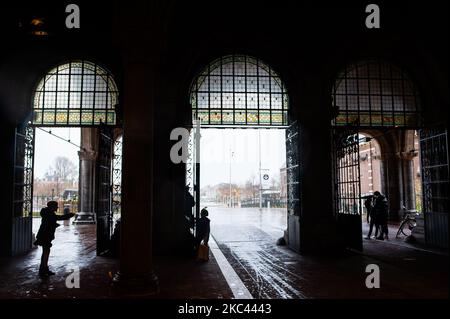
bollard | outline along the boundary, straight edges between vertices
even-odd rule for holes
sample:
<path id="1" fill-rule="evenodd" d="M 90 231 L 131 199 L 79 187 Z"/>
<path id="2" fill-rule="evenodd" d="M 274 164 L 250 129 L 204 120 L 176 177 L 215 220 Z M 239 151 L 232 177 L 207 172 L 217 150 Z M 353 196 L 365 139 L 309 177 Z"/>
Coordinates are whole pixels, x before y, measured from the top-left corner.
<path id="1" fill-rule="evenodd" d="M 70 209 L 70 205 L 64 205 L 63 215 L 67 215 L 71 213 Z M 68 226 L 70 225 L 70 221 L 71 220 L 67 219 L 63 221 L 64 225 L 64 226 Z"/>

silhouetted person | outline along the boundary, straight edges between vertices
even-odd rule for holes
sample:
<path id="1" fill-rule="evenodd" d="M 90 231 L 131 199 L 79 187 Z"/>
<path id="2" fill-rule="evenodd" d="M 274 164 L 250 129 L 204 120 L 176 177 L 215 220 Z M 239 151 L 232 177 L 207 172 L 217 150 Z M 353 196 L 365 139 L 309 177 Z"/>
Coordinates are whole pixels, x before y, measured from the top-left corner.
<path id="1" fill-rule="evenodd" d="M 209 238 L 210 234 L 210 220 L 211 219 L 207 218 L 208 214 L 209 214 L 205 207 L 201 211 L 201 218 L 198 219 L 197 224 L 197 229 L 196 248 L 198 248 L 202 242 L 203 240 L 203 244 L 208 245 Z"/>
<path id="2" fill-rule="evenodd" d="M 371 239 L 371 235 L 372 233 L 374 225 L 375 227 L 375 237 L 377 237 L 379 230 L 379 224 L 375 214 L 375 211 L 373 209 L 373 196 L 369 196 L 364 203 L 367 213 L 367 223 L 369 223 L 369 231 L 367 235 L 366 239 Z"/>
<path id="3" fill-rule="evenodd" d="M 40 214 L 42 218 L 40 227 L 38 231 L 34 245 L 42 246 L 42 253 L 40 266 L 39 271 L 39 276 L 47 276 L 54 275 L 54 272 L 50 271 L 48 267 L 48 262 L 50 251 L 51 246 L 52 248 L 52 241 L 55 237 L 55 229 L 61 225 L 56 222 L 59 220 L 64 220 L 69 219 L 75 215 L 71 213 L 64 215 L 57 215 L 55 214 L 58 209 L 58 203 L 55 201 L 49 201 L 46 207 L 41 210 Z"/>
<path id="4" fill-rule="evenodd" d="M 195 206 L 195 202 L 194 197 L 190 194 L 188 185 L 185 187 L 184 196 L 184 214 L 186 217 L 189 223 L 189 227 L 193 227 L 193 219 L 192 208 Z"/>
<path id="5" fill-rule="evenodd" d="M 109 254 L 112 257 L 119 257 L 120 249 L 120 236 L 121 224 L 121 220 L 119 217 L 116 222 L 114 228 L 113 233 L 111 236 L 111 246 Z"/>
<path id="6" fill-rule="evenodd" d="M 388 239 L 388 228 L 387 224 L 388 214 L 388 205 L 386 197 L 383 195 L 378 191 L 377 191 L 375 192 L 374 193 L 374 205 L 373 210 L 375 214 L 377 220 L 380 226 L 380 235 L 376 238 L 380 240 Z"/>

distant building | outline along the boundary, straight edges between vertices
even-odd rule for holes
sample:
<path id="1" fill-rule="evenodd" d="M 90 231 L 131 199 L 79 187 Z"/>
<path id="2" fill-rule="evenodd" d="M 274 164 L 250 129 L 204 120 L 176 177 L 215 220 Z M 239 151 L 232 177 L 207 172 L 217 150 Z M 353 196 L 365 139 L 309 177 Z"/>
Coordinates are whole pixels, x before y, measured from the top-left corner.
<path id="1" fill-rule="evenodd" d="M 283 203 L 287 203 L 287 178 L 286 163 L 284 163 L 282 167 L 280 169 L 280 199 Z"/>
<path id="2" fill-rule="evenodd" d="M 371 194 L 375 191 L 381 191 L 381 163 L 380 148 L 377 142 L 373 140 L 360 144 L 360 174 L 361 194 L 362 196 Z"/>

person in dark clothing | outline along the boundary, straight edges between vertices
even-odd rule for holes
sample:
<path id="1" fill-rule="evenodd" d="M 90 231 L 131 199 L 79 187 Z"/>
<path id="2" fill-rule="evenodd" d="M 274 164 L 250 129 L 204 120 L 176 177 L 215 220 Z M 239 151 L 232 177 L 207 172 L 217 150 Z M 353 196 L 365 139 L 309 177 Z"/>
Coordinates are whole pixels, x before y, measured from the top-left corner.
<path id="1" fill-rule="evenodd" d="M 75 215 L 71 213 L 64 215 L 56 215 L 56 211 L 58 210 L 58 203 L 55 201 L 49 201 L 46 208 L 45 206 L 41 211 L 40 214 L 42 218 L 40 227 L 36 236 L 36 240 L 34 243 L 34 245 L 42 246 L 42 253 L 40 266 L 39 271 L 39 276 L 47 276 L 54 275 L 54 272 L 50 271 L 48 267 L 48 262 L 50 251 L 51 246 L 52 248 L 52 241 L 55 237 L 55 229 L 61 225 L 56 222 L 59 220 L 64 220 L 69 219 Z"/>
<path id="2" fill-rule="evenodd" d="M 196 246 L 196 238 L 194 234 L 195 220 L 193 212 L 193 207 L 195 207 L 195 201 L 189 190 L 189 186 L 185 186 L 184 190 L 183 213 L 183 223 L 179 225 L 183 228 L 181 228 L 180 233 L 182 237 L 182 244 L 179 248 L 180 253 L 187 256 L 193 257 L 197 255 Z"/>
<path id="3" fill-rule="evenodd" d="M 185 187 L 184 200 L 184 214 L 189 224 L 189 228 L 193 228 L 194 224 L 192 209 L 195 205 L 195 201 L 193 196 L 190 194 L 188 185 Z"/>
<path id="4" fill-rule="evenodd" d="M 202 242 L 208 247 L 208 243 L 210 234 L 210 220 L 211 219 L 207 218 L 208 214 L 209 214 L 205 207 L 201 211 L 201 217 L 197 222 L 197 230 L 196 247 L 198 248 Z"/>
<path id="5" fill-rule="evenodd" d="M 387 225 L 388 213 L 388 203 L 386 197 L 383 195 L 378 191 L 377 191 L 375 192 L 374 193 L 374 205 L 373 210 L 377 220 L 380 227 L 380 233 L 377 239 L 381 240 L 388 239 L 388 229 Z"/>
<path id="6" fill-rule="evenodd" d="M 371 235 L 373 230 L 374 225 L 375 227 L 375 237 L 377 237 L 379 230 L 379 226 L 378 221 L 375 215 L 375 211 L 373 209 L 373 196 L 369 196 L 366 200 L 364 204 L 366 208 L 367 214 L 367 223 L 369 223 L 369 231 L 366 237 L 366 239 L 371 239 Z"/>

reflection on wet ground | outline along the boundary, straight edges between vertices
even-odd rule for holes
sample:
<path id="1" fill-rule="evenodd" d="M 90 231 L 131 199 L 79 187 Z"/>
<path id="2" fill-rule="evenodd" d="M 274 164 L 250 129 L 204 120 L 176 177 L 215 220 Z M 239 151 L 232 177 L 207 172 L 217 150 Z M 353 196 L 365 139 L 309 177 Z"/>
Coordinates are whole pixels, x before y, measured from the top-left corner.
<path id="1" fill-rule="evenodd" d="M 57 274 L 45 279 L 38 278 L 38 270 L 41 252 L 41 248 L 35 248 L 26 255 L 9 258 L 0 258 L 0 299 L 21 299 L 25 298 L 34 299 L 94 299 L 117 298 L 149 298 L 149 296 L 136 296 L 135 292 L 119 289 L 111 285 L 111 279 L 119 268 L 119 260 L 96 255 L 96 225 L 70 225 L 57 228 L 49 261 L 49 267 Z M 154 271 L 158 276 L 160 284 L 160 293 L 150 298 L 178 299 L 199 298 L 229 299 L 233 297 L 232 291 L 228 286 L 213 256 L 208 263 L 199 263 L 195 259 L 173 256 L 155 256 L 153 260 Z M 80 272 L 80 288 L 66 288 L 66 278 L 73 273 L 74 268 L 78 268 Z M 33 230 L 36 234 L 40 224 L 40 218 L 33 220 Z"/>
<path id="2" fill-rule="evenodd" d="M 276 240 L 281 237 L 286 226 L 286 211 L 281 209 L 269 209 L 247 208 L 241 209 L 235 208 L 209 207 L 210 214 L 212 234 L 221 250 L 254 298 L 448 298 L 448 255 L 438 254 L 422 249 L 416 249 L 402 240 L 393 238 L 389 241 L 364 240 L 364 250 L 362 254 L 349 252 L 338 257 L 302 256 L 291 251 L 285 246 L 276 246 Z M 378 289 L 368 289 L 364 283 L 367 275 L 365 271 L 367 264 L 376 264 L 380 267 L 382 288 Z M 389 232 L 394 235 L 396 230 L 393 225 Z M 366 225 L 362 233 L 366 234 Z"/>
<path id="3" fill-rule="evenodd" d="M 262 211 L 249 209 L 245 210 L 210 207 L 212 233 L 221 251 L 254 298 L 448 298 L 448 254 L 439 254 L 422 249 L 411 248 L 400 239 L 387 241 L 364 240 L 364 253 L 347 253 L 337 256 L 302 256 L 290 250 L 285 246 L 276 246 L 276 240 L 282 236 L 285 224 L 286 213 L 278 210 Z M 118 260 L 96 256 L 95 225 L 72 225 L 58 227 L 50 258 L 50 268 L 57 274 L 44 280 L 37 277 L 41 248 L 34 249 L 27 255 L 0 259 L 0 298 L 93 298 L 97 299 L 130 297 L 127 291 L 118 292 L 111 285 L 111 277 L 119 268 Z M 171 256 L 155 256 L 153 260 L 154 269 L 159 278 L 161 293 L 153 298 L 207 298 L 226 299 L 234 297 L 218 265 L 215 256 L 211 255 L 210 262 L 200 263 L 193 259 Z M 367 275 L 365 271 L 367 264 L 376 264 L 380 267 L 381 289 L 368 289 L 365 284 Z M 72 273 L 74 267 L 80 267 L 80 289 L 68 289 L 65 284 L 67 276 Z M 35 231 L 39 225 L 38 221 L 34 223 Z"/>
<path id="4" fill-rule="evenodd" d="M 111 295 L 107 290 L 98 295 L 98 286 L 108 287 L 110 277 L 115 271 L 117 266 L 115 260 L 96 256 L 95 225 L 63 226 L 63 222 L 60 222 L 61 226 L 57 228 L 49 260 L 49 267 L 56 274 L 48 278 L 39 278 L 37 274 L 41 255 L 41 248 L 34 248 L 26 255 L 1 260 L 2 264 L 0 278 L 4 284 L 0 291 L 0 297 L 5 298 L 106 298 Z M 80 272 L 80 284 L 84 289 L 67 289 L 66 284 L 66 278 L 78 268 Z M 40 218 L 33 218 L 33 232 L 36 233 L 40 225 Z M 96 269 L 95 273 L 89 269 Z"/>

